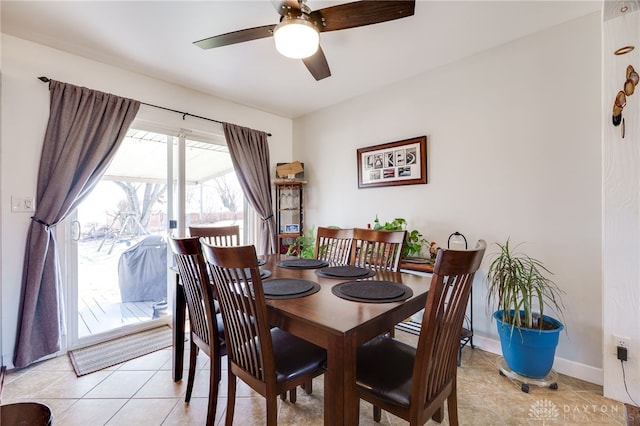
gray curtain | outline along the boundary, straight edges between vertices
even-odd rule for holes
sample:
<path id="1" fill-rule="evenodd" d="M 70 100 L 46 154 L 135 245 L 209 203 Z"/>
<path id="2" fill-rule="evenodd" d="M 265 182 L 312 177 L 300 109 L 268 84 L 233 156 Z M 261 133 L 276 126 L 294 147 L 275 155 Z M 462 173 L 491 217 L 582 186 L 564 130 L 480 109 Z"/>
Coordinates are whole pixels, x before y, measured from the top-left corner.
<path id="1" fill-rule="evenodd" d="M 269 150 L 266 133 L 224 122 L 223 126 L 232 162 L 240 184 L 248 201 L 261 218 L 260 236 L 261 246 L 257 251 L 264 254 L 274 253 L 276 246 L 276 233 L 275 220 L 273 214 L 270 175 L 269 169 L 270 165 Z"/>
<path id="2" fill-rule="evenodd" d="M 50 84 L 50 115 L 44 139 L 37 184 L 36 209 L 28 232 L 22 282 L 22 301 L 14 362 L 15 367 L 23 367 L 43 357 L 59 351 L 62 307 L 59 298 L 59 266 L 53 227 L 71 212 L 92 189 L 104 173 L 137 113 L 140 103 L 136 101 L 52 80 Z"/>

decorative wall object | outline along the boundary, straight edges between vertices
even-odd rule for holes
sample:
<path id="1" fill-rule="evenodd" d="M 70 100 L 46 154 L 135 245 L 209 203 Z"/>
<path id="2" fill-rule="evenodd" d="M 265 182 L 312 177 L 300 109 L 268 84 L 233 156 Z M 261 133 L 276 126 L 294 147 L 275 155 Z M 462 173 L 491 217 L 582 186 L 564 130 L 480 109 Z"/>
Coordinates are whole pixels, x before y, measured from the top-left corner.
<path id="1" fill-rule="evenodd" d="M 417 184 L 427 184 L 427 174 L 426 135 L 415 138 L 357 149 L 358 184 L 359 188 Z"/>

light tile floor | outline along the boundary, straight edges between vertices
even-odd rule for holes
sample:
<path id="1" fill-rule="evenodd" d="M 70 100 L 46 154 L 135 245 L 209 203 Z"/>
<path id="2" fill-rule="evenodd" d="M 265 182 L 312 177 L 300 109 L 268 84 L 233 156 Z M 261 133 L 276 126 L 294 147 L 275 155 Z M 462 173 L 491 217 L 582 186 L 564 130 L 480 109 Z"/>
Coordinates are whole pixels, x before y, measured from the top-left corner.
<path id="1" fill-rule="evenodd" d="M 2 403 L 25 401 L 39 401 L 47 404 L 53 409 L 55 426 L 140 425 L 203 425 L 206 415 L 209 361 L 206 355 L 201 355 L 190 404 L 183 403 L 187 379 L 175 384 L 171 378 L 171 349 L 165 349 L 108 369 L 77 378 L 67 356 L 63 356 L 36 364 L 26 369 L 10 371 L 6 377 Z M 498 374 L 496 355 L 466 347 L 463 351 L 462 365 L 458 370 L 458 400 L 460 425 L 625 425 L 624 404 L 602 397 L 602 387 L 560 374 L 557 390 L 532 386 L 529 393 L 522 392 L 519 385 Z M 314 380 L 313 395 L 308 395 L 299 390 L 296 405 L 279 400 L 278 425 L 322 425 L 323 381 L 321 376 Z M 239 382 L 234 421 L 237 425 L 264 425 L 264 399 Z M 223 425 L 226 401 L 226 375 L 224 371 L 218 403 L 216 424 Z M 360 414 L 360 425 L 374 425 L 371 405 L 362 402 Z M 406 425 L 404 421 L 383 412 L 382 425 Z M 395 334 L 404 341 L 411 341 L 415 337 L 399 331 Z M 429 425 L 438 424 L 430 420 Z M 443 424 L 448 424 L 446 416 Z"/>

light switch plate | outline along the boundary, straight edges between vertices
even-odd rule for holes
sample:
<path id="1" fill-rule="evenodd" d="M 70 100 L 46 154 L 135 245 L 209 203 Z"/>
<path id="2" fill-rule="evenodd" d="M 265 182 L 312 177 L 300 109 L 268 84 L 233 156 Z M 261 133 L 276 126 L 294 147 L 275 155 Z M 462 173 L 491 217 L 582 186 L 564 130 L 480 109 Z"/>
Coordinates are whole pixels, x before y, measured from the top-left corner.
<path id="1" fill-rule="evenodd" d="M 22 196 L 11 196 L 11 211 L 18 213 L 20 212 L 33 213 L 35 212 L 35 201 L 34 197 Z"/>

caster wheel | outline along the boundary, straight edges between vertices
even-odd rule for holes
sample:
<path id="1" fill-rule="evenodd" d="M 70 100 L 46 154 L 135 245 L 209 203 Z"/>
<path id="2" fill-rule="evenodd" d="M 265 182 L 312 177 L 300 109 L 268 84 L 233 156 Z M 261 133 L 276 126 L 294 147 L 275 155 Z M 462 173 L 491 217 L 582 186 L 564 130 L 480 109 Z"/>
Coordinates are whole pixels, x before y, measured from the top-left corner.
<path id="1" fill-rule="evenodd" d="M 529 385 L 525 383 L 523 383 L 521 387 L 521 390 L 526 393 L 529 393 Z"/>
<path id="2" fill-rule="evenodd" d="M 557 383 L 553 383 L 550 385 L 550 389 L 555 390 L 559 389 L 558 388 L 558 384 Z"/>
<path id="3" fill-rule="evenodd" d="M 499 374 L 502 376 L 505 376 L 504 372 L 501 370 L 499 370 Z"/>

